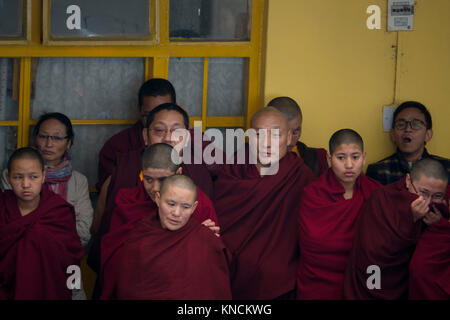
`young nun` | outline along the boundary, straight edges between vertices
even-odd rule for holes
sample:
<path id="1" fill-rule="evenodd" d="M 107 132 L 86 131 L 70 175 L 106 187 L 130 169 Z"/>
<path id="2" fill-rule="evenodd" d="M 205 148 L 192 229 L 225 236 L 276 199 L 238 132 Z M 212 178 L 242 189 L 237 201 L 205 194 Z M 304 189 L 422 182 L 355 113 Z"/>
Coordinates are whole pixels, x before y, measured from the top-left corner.
<path id="1" fill-rule="evenodd" d="M 331 299 L 335 300 L 343 298 L 343 285 L 344 273 L 355 232 L 356 221 L 361 207 L 375 189 L 381 186 L 378 182 L 365 176 L 362 172 L 366 157 L 361 136 L 355 131 L 351 129 L 343 129 L 334 133 L 329 141 L 328 170 L 317 180 L 305 187 L 300 206 L 298 223 L 299 233 L 300 256 L 297 277 L 297 299 Z"/>
<path id="2" fill-rule="evenodd" d="M 69 266 L 79 266 L 83 253 L 83 249 L 76 228 L 74 207 L 44 186 L 45 177 L 44 162 L 39 152 L 32 148 L 27 147 L 16 150 L 8 160 L 8 181 L 13 189 L 5 191 L 0 200 L 0 299 L 72 299 L 72 294 L 68 286 L 70 274 L 66 273 Z M 75 284 L 82 279 L 74 279 Z"/>
<path id="3" fill-rule="evenodd" d="M 181 175 L 174 175 L 164 179 L 160 191 L 156 193 L 157 214 L 147 216 L 136 222 L 122 249 L 117 280 L 117 299 L 186 300 L 196 299 L 204 300 L 231 299 L 231 293 L 228 266 L 229 254 L 222 242 L 214 233 L 195 219 L 191 219 L 197 205 L 197 187 L 188 176 Z"/>
<path id="4" fill-rule="evenodd" d="M 429 159 L 423 159 L 416 162 L 413 166 L 410 173 L 396 182 L 377 189 L 372 194 L 361 210 L 357 224 L 355 237 L 346 270 L 344 282 L 344 299 L 372 299 L 395 300 L 408 299 L 409 265 L 417 243 L 420 236 L 425 229 L 441 220 L 442 216 L 439 210 L 434 203 L 441 203 L 445 197 L 447 186 L 447 173 L 445 169 L 437 160 Z"/>

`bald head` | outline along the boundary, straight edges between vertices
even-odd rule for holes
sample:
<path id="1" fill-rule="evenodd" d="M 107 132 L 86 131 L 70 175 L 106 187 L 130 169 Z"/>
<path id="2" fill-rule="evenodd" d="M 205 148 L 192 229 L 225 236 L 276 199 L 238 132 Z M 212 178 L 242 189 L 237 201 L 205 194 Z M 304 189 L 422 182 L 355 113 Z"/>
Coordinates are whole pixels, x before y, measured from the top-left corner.
<path id="1" fill-rule="evenodd" d="M 330 155 L 334 155 L 333 154 L 338 147 L 343 144 L 349 145 L 351 144 L 355 144 L 360 148 L 362 153 L 364 150 L 364 146 L 362 137 L 355 131 L 351 129 L 343 129 L 336 131 L 332 136 L 329 141 L 329 149 Z"/>
<path id="2" fill-rule="evenodd" d="M 444 167 L 439 161 L 428 158 L 417 161 L 414 165 L 411 170 L 410 175 L 412 180 L 415 181 L 419 180 L 423 176 L 428 178 L 432 178 L 443 181 L 448 185 L 448 173 Z"/>
<path id="3" fill-rule="evenodd" d="M 172 160 L 172 157 L 178 158 L 178 154 L 174 148 L 170 145 L 163 143 L 157 143 L 148 147 L 144 152 L 142 156 L 142 168 L 144 171 L 149 168 L 156 169 L 162 169 L 167 170 L 171 172 L 176 172 L 180 165 L 175 164 Z"/>
<path id="4" fill-rule="evenodd" d="M 275 108 L 270 106 L 260 110 L 254 114 L 251 120 L 251 127 L 256 129 L 260 129 L 256 125 L 263 120 L 269 119 L 274 121 L 272 122 L 274 122 L 278 123 L 280 128 L 287 129 L 288 127 L 287 121 L 288 123 L 288 121 L 286 116 L 278 110 Z"/>
<path id="5" fill-rule="evenodd" d="M 162 197 L 167 189 L 171 186 L 175 186 L 182 189 L 187 190 L 188 190 L 194 193 L 194 201 L 197 197 L 197 188 L 193 181 L 188 177 L 184 175 L 174 175 L 164 179 L 160 191 L 161 197 Z"/>
<path id="6" fill-rule="evenodd" d="M 280 111 L 282 113 L 287 117 L 288 121 L 290 121 L 298 117 L 302 118 L 302 115 L 300 107 L 295 100 L 289 97 L 278 97 L 273 99 L 269 102 L 267 106 L 269 107 L 273 107 Z"/>

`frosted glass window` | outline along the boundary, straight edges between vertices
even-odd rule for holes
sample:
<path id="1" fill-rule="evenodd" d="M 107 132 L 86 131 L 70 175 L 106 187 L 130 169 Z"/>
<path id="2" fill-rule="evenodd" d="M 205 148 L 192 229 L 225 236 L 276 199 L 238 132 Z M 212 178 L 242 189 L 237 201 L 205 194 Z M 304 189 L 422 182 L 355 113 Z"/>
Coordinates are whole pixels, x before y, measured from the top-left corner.
<path id="1" fill-rule="evenodd" d="M 144 80 L 145 59 L 141 58 L 39 58 L 33 77 L 34 76 L 31 101 L 31 119 L 36 119 L 44 112 L 60 112 L 65 114 L 71 119 L 109 120 L 114 119 L 138 119 L 138 91 Z"/>
<path id="2" fill-rule="evenodd" d="M 150 32 L 149 1 L 147 0 L 84 0 L 54 0 L 50 2 L 50 34 L 52 39 L 62 38 L 66 39 L 71 38 L 88 38 L 93 39 L 142 37 L 149 36 Z M 79 7 L 80 23 L 79 30 L 76 25 L 76 21 L 71 18 L 75 11 L 69 7 L 73 5 Z M 67 13 L 68 7 L 70 14 Z"/>
<path id="3" fill-rule="evenodd" d="M 192 40 L 215 41 L 248 41 L 250 37 L 251 0 L 170 0 L 170 36 L 171 40 Z"/>
<path id="4" fill-rule="evenodd" d="M 24 37 L 24 28 L 23 24 L 24 18 L 24 0 L 0 0 L 0 39 L 15 39 Z"/>
<path id="5" fill-rule="evenodd" d="M 240 129 L 242 129 L 245 135 L 245 129 L 238 127 L 207 127 L 205 133 L 205 135 L 209 137 L 211 141 L 215 144 L 216 148 L 221 149 L 219 150 L 225 151 L 225 154 L 227 158 L 231 157 L 237 150 L 243 148 L 245 144 L 239 143 L 240 141 L 235 136 L 233 140 L 234 148 L 235 149 L 231 149 L 231 146 L 227 148 L 227 143 L 232 143 L 227 139 L 227 135 L 226 130 L 229 129 L 235 130 Z M 220 131 L 222 135 L 223 139 L 222 145 L 219 141 L 214 141 L 215 139 L 211 137 L 214 136 L 210 133 L 212 132 L 208 132 L 208 129 L 216 129 Z M 231 138 L 231 134 L 229 132 L 230 136 Z"/>
<path id="6" fill-rule="evenodd" d="M 204 63 L 204 58 L 170 58 L 169 67 L 169 80 L 175 88 L 177 96 L 177 102 L 185 108 L 190 116 L 201 116 L 202 110 L 203 79 Z"/>
<path id="7" fill-rule="evenodd" d="M 248 59 L 244 58 L 210 58 L 208 68 L 207 113 L 208 116 L 242 116 L 246 107 L 246 91 L 248 79 L 246 75 L 247 71 Z"/>
<path id="8" fill-rule="evenodd" d="M 0 58 L 0 121 L 7 121 L 18 120 L 19 89 L 19 85 L 20 83 L 19 79 L 20 65 L 18 59 Z"/>
<path id="9" fill-rule="evenodd" d="M 129 127 L 125 125 L 73 125 L 74 135 L 74 144 L 70 149 L 70 153 L 72 160 L 73 169 L 78 171 L 83 174 L 88 178 L 89 186 L 94 187 L 98 179 L 98 155 L 105 142 L 113 135 Z M 35 126 L 30 126 L 30 145 L 34 145 L 35 142 L 32 135 Z"/>
<path id="10" fill-rule="evenodd" d="M 17 127 L 0 126 L 0 169 L 6 168 L 8 159 L 17 147 Z"/>

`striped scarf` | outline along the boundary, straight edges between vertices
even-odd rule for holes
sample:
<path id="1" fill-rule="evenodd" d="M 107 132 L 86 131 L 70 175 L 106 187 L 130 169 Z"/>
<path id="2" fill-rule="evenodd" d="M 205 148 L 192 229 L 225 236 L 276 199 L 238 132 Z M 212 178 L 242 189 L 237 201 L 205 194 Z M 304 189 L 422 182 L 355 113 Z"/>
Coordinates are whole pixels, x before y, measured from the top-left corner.
<path id="1" fill-rule="evenodd" d="M 46 175 L 45 184 L 55 193 L 61 196 L 65 200 L 67 200 L 67 181 L 71 178 L 72 174 L 72 170 L 71 159 L 68 153 L 66 151 L 62 160 L 57 166 L 51 167 L 46 167 L 47 171 Z"/>

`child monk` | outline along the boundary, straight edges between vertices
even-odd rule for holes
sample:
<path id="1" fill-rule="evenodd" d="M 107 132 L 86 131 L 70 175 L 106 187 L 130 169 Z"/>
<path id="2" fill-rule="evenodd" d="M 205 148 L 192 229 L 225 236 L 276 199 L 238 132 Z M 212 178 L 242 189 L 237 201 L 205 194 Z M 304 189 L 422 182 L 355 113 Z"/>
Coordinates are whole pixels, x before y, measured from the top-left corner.
<path id="1" fill-rule="evenodd" d="M 44 161 L 38 151 L 28 147 L 15 150 L 8 162 L 8 182 L 13 188 L 4 192 L 0 199 L 0 299 L 72 299 L 72 292 L 68 286 L 70 273 L 66 273 L 69 266 L 78 266 L 84 252 L 76 228 L 74 207 L 43 186 L 45 179 Z"/>
<path id="2" fill-rule="evenodd" d="M 137 222 L 123 247 L 119 267 L 117 282 L 117 299 L 149 299 L 153 300 L 168 299 L 231 299 L 231 293 L 228 266 L 229 254 L 222 242 L 213 232 L 191 217 L 197 205 L 197 187 L 188 176 L 181 175 L 174 175 L 166 178 L 162 184 L 160 191 L 156 193 L 156 201 L 158 208 L 158 213 L 144 218 Z"/>
<path id="3" fill-rule="evenodd" d="M 344 273 L 352 244 L 358 212 L 373 190 L 381 186 L 378 182 L 365 176 L 362 172 L 366 157 L 361 136 L 352 129 L 343 129 L 334 133 L 329 141 L 328 170 L 317 180 L 305 187 L 299 211 L 299 235 L 300 257 L 297 278 L 297 299 L 343 299 L 343 287 Z"/>

